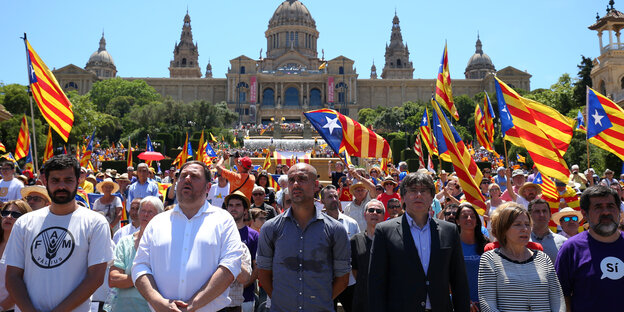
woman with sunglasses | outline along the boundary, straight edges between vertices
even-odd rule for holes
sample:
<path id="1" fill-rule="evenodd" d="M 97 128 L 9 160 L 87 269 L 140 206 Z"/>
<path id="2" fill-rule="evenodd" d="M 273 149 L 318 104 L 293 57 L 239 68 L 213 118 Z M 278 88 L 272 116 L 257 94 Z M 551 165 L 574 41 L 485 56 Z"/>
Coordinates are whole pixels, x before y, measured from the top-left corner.
<path id="1" fill-rule="evenodd" d="M 366 223 L 366 230 L 362 232 L 355 234 L 350 240 L 351 245 L 352 273 L 356 280 L 355 287 L 353 293 L 353 300 L 352 311 L 369 311 L 367 301 L 368 297 L 367 293 L 368 283 L 368 267 L 370 258 L 370 254 L 375 227 L 378 223 L 384 221 L 385 208 L 382 202 L 376 199 L 371 199 L 365 206 L 364 216 Z"/>
<path id="2" fill-rule="evenodd" d="M 3 254 L 8 240 L 14 224 L 17 218 L 28 212 L 32 211 L 31 207 L 23 200 L 12 200 L 3 204 L 1 212 L 2 218 L 0 232 L 0 255 Z M 5 285 L 6 265 L 4 262 L 0 262 L 0 311 L 13 310 L 14 302 L 8 294 Z"/>
<path id="3" fill-rule="evenodd" d="M 456 221 L 459 227 L 460 237 L 468 281 L 470 292 L 470 302 L 471 311 L 480 311 L 479 307 L 478 286 L 478 276 L 480 259 L 488 240 L 482 232 L 482 225 L 481 220 L 474 207 L 469 203 L 462 203 L 459 207 L 457 214 Z"/>

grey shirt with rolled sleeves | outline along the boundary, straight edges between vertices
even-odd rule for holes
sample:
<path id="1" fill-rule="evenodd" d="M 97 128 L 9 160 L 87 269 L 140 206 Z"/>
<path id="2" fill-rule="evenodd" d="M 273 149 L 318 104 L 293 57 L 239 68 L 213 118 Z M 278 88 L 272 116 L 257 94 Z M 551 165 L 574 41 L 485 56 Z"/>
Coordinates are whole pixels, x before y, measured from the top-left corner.
<path id="1" fill-rule="evenodd" d="M 531 232 L 531 241 L 541 244 L 543 248 L 544 253 L 548 255 L 552 263 L 555 263 L 558 253 L 563 243 L 568 239 L 564 236 L 559 234 L 553 233 L 549 228 L 547 233 L 544 237 L 540 238 L 535 235 L 535 233 Z"/>
<path id="2" fill-rule="evenodd" d="M 273 282 L 273 291 L 271 301 L 271 311 L 333 311 L 332 284 L 334 278 L 346 275 L 351 271 L 350 258 L 350 245 L 345 228 L 340 222 L 317 210 L 303 231 L 292 214 L 292 210 L 288 208 L 286 212 L 266 222 L 261 229 L 256 261 L 259 269 L 272 270 Z"/>

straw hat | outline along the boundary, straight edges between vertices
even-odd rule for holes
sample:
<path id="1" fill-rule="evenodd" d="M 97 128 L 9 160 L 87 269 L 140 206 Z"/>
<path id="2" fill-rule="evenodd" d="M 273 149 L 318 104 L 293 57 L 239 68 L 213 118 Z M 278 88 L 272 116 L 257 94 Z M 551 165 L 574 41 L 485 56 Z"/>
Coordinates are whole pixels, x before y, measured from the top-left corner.
<path id="1" fill-rule="evenodd" d="M 20 191 L 22 198 L 25 198 L 32 193 L 35 193 L 47 199 L 48 202 L 52 202 L 45 187 L 40 185 L 34 185 L 32 186 L 27 186 L 23 187 Z"/>
<path id="2" fill-rule="evenodd" d="M 384 187 L 387 183 L 391 183 L 395 185 L 399 184 L 391 177 L 389 176 L 387 177 L 383 180 L 382 184 Z"/>
<path id="3" fill-rule="evenodd" d="M 579 220 L 579 224 L 583 218 L 581 211 L 574 210 L 574 209 L 569 207 L 565 207 L 558 212 L 554 213 L 551 218 L 553 222 L 554 222 L 558 225 L 560 225 L 560 220 L 562 217 L 569 216 L 577 216 Z"/>
<path id="4" fill-rule="evenodd" d="M 356 183 L 351 185 L 349 189 L 351 191 L 349 192 L 354 192 L 354 190 L 358 188 L 362 188 L 366 189 L 366 187 L 364 183 L 360 181 L 359 181 Z"/>
<path id="5" fill-rule="evenodd" d="M 118 192 L 119 188 L 119 185 L 116 183 L 110 178 L 103 179 L 105 180 L 101 182 L 96 185 L 96 191 L 103 194 L 104 193 L 102 189 L 102 187 L 106 184 L 111 184 L 113 185 L 113 189 L 111 193 L 112 194 Z"/>
<path id="6" fill-rule="evenodd" d="M 533 187 L 537 189 L 537 193 L 541 193 L 541 187 L 540 185 L 529 182 L 526 182 L 519 188 L 518 193 L 522 196 L 524 196 L 523 193 L 526 188 Z"/>
<path id="7" fill-rule="evenodd" d="M 224 204 L 228 202 L 232 197 L 239 198 L 244 201 L 247 205 L 247 208 L 250 209 L 251 207 L 251 203 L 249 199 L 239 190 L 238 190 L 234 192 L 225 197 L 224 202 Z"/>

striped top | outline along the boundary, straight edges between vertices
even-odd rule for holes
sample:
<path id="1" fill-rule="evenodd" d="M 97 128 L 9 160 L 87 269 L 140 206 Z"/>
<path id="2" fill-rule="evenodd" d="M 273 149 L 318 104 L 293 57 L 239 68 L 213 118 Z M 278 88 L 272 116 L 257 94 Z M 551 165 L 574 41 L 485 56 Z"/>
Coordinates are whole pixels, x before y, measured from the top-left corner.
<path id="1" fill-rule="evenodd" d="M 512 260 L 504 256 L 497 247 L 497 249 L 486 252 L 481 256 L 478 279 L 479 300 L 482 311 L 565 311 L 565 303 L 561 288 L 553 265 L 548 256 L 542 251 L 533 250 L 533 256 L 522 262 Z"/>

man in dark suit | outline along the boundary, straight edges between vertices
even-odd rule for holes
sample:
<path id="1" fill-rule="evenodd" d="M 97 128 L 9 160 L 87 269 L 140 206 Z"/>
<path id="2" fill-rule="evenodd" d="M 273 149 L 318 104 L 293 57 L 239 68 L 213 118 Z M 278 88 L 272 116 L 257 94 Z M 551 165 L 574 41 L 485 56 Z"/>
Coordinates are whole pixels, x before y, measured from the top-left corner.
<path id="1" fill-rule="evenodd" d="M 369 311 L 470 311 L 469 289 L 458 230 L 454 224 L 431 218 L 429 212 L 435 193 L 434 181 L 425 174 L 411 173 L 404 178 L 400 186 L 401 199 L 405 214 L 400 218 L 395 218 L 381 223 L 376 226 L 371 252 L 369 270 Z"/>

